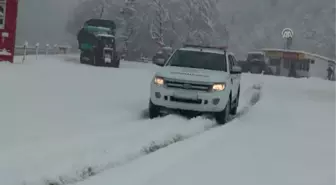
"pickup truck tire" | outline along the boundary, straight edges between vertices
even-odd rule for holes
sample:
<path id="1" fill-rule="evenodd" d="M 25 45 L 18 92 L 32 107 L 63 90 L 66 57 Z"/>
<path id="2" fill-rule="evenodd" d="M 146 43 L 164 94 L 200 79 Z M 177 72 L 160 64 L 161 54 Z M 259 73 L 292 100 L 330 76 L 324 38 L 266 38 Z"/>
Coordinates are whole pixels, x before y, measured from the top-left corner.
<path id="1" fill-rule="evenodd" d="M 222 125 L 226 124 L 229 120 L 230 113 L 231 109 L 231 95 L 228 101 L 224 110 L 220 112 L 215 113 L 215 119 L 217 123 L 217 124 Z"/>
<path id="2" fill-rule="evenodd" d="M 235 99 L 233 102 L 233 104 L 232 108 L 230 112 L 231 115 L 236 115 L 237 114 L 237 110 L 239 105 L 240 91 L 240 87 L 239 87 L 236 98 Z"/>
<path id="3" fill-rule="evenodd" d="M 154 105 L 150 99 L 149 103 L 149 107 L 148 109 L 149 113 L 148 111 L 149 117 L 151 119 L 156 118 L 161 116 L 160 113 L 160 107 L 155 105 L 155 103 Z"/>

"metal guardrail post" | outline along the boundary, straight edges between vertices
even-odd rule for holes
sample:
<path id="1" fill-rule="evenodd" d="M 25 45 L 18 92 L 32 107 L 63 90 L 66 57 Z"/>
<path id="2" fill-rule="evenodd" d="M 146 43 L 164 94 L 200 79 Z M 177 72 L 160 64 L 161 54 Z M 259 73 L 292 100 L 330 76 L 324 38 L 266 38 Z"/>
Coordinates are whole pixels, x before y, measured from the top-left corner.
<path id="1" fill-rule="evenodd" d="M 38 59 L 39 51 L 39 43 L 36 43 L 35 48 L 36 52 L 35 50 L 36 54 L 36 61 Z"/>
<path id="2" fill-rule="evenodd" d="M 58 50 L 56 49 L 58 46 L 56 43 L 54 46 L 54 50 L 55 50 L 54 54 L 58 54 Z"/>
<path id="3" fill-rule="evenodd" d="M 14 54 L 17 55 L 22 55 L 22 63 L 24 63 L 26 59 L 29 54 L 35 55 L 36 59 L 38 59 L 39 55 L 41 52 L 46 55 L 55 54 L 67 54 L 71 46 L 67 45 L 60 45 L 56 44 L 52 46 L 50 44 L 46 44 L 45 47 L 41 47 L 39 43 L 36 43 L 35 46 L 29 45 L 27 41 L 22 45 L 16 45 Z"/>
<path id="4" fill-rule="evenodd" d="M 22 62 L 23 64 L 26 58 L 27 52 L 28 43 L 27 40 L 24 44 L 23 48 L 24 52 L 23 50 L 23 57 Z"/>
<path id="5" fill-rule="evenodd" d="M 46 45 L 45 55 L 48 55 L 50 46 L 51 45 L 47 44 Z"/>
<path id="6" fill-rule="evenodd" d="M 46 44 L 44 48 L 43 46 L 41 49 L 41 45 L 38 43 L 36 43 L 33 47 L 32 45 L 28 45 L 28 42 L 24 42 L 26 43 L 22 45 L 16 45 L 15 48 L 15 55 L 20 55 L 27 56 L 25 55 L 33 54 L 37 56 L 42 53 L 46 55 L 55 54 L 67 54 L 71 48 L 71 46 L 67 45 L 59 45 L 55 44 L 55 45 Z"/>

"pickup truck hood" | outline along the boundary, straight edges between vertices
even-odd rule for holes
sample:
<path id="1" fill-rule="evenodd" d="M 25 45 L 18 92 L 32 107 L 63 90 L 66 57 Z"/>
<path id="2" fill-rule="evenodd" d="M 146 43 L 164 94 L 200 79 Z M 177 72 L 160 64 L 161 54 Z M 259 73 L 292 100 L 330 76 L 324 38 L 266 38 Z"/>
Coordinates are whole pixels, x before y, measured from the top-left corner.
<path id="1" fill-rule="evenodd" d="M 225 72 L 209 70 L 201 69 L 190 68 L 180 67 L 166 66 L 161 68 L 161 70 L 156 73 L 156 76 L 159 76 L 165 78 L 176 79 L 188 81 L 211 82 L 210 83 L 222 82 L 226 82 L 229 77 L 229 74 Z"/>

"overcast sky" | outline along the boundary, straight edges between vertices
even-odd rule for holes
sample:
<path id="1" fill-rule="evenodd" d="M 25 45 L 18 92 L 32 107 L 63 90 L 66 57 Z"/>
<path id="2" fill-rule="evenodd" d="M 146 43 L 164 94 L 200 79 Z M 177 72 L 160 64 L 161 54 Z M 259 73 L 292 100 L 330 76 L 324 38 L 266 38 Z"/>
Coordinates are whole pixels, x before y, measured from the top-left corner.
<path id="1" fill-rule="evenodd" d="M 41 42 L 39 43 L 44 44 L 49 41 L 49 44 L 61 44 L 69 40 L 69 35 L 65 31 L 65 26 L 68 20 L 69 14 L 79 0 L 20 0 L 19 5 L 19 9 L 17 35 L 17 44 L 22 44 L 26 40 L 31 43 Z"/>

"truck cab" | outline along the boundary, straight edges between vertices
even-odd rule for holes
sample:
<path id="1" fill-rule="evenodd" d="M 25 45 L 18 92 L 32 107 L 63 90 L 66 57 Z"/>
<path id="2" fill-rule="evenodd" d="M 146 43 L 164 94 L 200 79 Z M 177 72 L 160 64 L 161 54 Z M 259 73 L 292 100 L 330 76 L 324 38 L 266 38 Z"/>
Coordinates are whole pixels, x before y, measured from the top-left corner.
<path id="1" fill-rule="evenodd" d="M 219 124 L 223 124 L 227 122 L 230 114 L 236 114 L 239 100 L 240 92 L 241 68 L 236 64 L 236 60 L 234 54 L 230 52 L 224 47 L 203 46 L 195 45 L 184 45 L 182 48 L 176 49 L 163 66 L 155 74 L 151 82 L 150 87 L 149 115 L 151 119 L 163 115 L 160 113 L 168 111 L 189 112 L 203 114 L 210 114 L 214 116 Z"/>
<path id="2" fill-rule="evenodd" d="M 255 52 L 251 51 L 253 52 L 248 52 L 247 57 L 247 59 L 246 60 L 250 62 L 255 61 L 266 61 L 266 58 L 264 53 L 263 52 L 253 51 Z"/>
<path id="3" fill-rule="evenodd" d="M 91 19 L 86 21 L 82 29 L 78 32 L 77 37 L 79 48 L 81 51 L 80 59 L 81 63 L 91 64 L 98 66 L 104 66 L 119 67 L 120 61 L 119 57 L 116 50 L 115 33 L 116 26 L 113 21 L 109 20 L 95 19 Z"/>
<path id="4" fill-rule="evenodd" d="M 266 56 L 264 52 L 260 51 L 250 51 L 252 52 L 248 52 L 245 62 L 241 63 L 242 68 L 243 66 L 243 71 L 246 72 L 250 72 L 256 74 L 273 74 L 273 72 L 269 65 L 269 60 Z"/>

